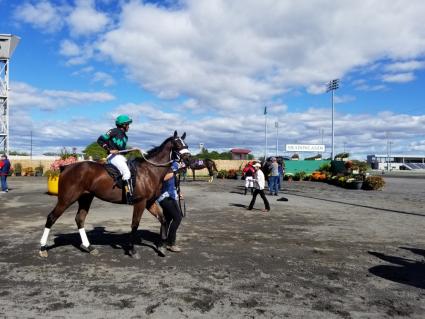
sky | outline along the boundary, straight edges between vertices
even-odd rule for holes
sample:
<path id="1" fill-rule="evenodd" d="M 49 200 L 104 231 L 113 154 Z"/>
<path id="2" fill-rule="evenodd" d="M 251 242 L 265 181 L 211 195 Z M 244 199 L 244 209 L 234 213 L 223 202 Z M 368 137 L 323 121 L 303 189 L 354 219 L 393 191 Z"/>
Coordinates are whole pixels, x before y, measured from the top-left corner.
<path id="1" fill-rule="evenodd" d="M 425 0 L 305 1 L 275 0 L 170 0 L 166 1 L 88 0 L 40 0 L 36 1 L 0 0 L 0 34 L 11 34 L 21 37 L 20 42 L 10 60 L 9 134 L 10 150 L 29 152 L 36 154 L 59 151 L 64 147 L 81 151 L 114 125 L 115 116 L 128 113 L 134 120 L 128 133 L 130 146 L 145 149 L 158 145 L 176 130 L 181 134 L 187 132 L 186 140 L 193 153 L 198 153 L 201 142 L 210 151 L 228 151 L 233 148 L 249 148 L 257 158 L 265 153 L 265 129 L 267 125 L 267 155 L 292 155 L 285 151 L 285 144 L 326 144 L 325 156 L 330 156 L 332 129 L 332 93 L 326 92 L 327 82 L 339 78 L 340 84 L 334 95 L 334 153 L 346 151 L 354 158 L 365 159 L 367 154 L 386 154 L 389 144 L 392 154 L 425 155 L 425 29 L 422 22 L 425 15 Z M 302 152 L 301 157 L 316 155 Z"/>

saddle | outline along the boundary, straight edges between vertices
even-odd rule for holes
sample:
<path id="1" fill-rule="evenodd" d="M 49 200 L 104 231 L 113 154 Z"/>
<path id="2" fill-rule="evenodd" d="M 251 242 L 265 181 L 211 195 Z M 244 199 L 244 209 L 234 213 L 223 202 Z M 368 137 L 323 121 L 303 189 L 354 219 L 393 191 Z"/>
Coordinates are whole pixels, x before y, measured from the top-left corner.
<path id="1" fill-rule="evenodd" d="M 123 184 L 122 176 L 119 170 L 112 164 L 110 164 L 106 163 L 105 165 L 104 163 L 104 167 L 108 173 L 113 179 L 116 187 L 123 189 L 124 185 Z M 136 161 L 134 160 L 129 160 L 128 162 L 127 160 L 127 165 L 130 171 L 131 175 L 131 181 L 133 185 L 136 185 L 136 180 L 137 172 Z"/>

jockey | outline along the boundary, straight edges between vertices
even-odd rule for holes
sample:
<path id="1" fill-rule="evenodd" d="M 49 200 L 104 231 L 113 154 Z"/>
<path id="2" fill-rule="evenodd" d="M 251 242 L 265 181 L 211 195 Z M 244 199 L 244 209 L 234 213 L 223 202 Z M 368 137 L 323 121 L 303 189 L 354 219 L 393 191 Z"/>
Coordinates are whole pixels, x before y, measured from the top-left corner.
<path id="1" fill-rule="evenodd" d="M 133 186 L 131 180 L 131 174 L 126 162 L 128 161 L 124 156 L 120 154 L 120 151 L 125 150 L 128 139 L 126 133 L 129 129 L 129 125 L 132 123 L 132 119 L 127 115 L 122 114 L 117 117 L 115 122 L 116 128 L 111 129 L 106 133 L 102 135 L 98 138 L 97 143 L 103 147 L 108 153 L 107 162 L 114 165 L 120 172 L 123 180 L 126 193 L 127 203 L 132 205 L 133 201 Z"/>

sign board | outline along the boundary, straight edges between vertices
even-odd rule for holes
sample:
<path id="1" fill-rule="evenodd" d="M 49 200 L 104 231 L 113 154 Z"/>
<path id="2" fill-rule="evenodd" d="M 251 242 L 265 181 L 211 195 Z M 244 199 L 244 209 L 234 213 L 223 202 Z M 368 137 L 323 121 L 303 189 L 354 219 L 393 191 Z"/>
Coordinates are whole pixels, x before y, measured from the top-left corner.
<path id="1" fill-rule="evenodd" d="M 315 145 L 295 144 L 286 144 L 286 151 L 289 152 L 324 152 L 325 150 L 325 145 Z"/>

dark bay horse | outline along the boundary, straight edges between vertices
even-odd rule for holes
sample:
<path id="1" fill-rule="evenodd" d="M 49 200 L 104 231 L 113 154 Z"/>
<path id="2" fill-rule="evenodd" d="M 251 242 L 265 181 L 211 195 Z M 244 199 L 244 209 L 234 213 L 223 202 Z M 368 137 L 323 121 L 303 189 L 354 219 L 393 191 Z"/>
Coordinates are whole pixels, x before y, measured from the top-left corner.
<path id="1" fill-rule="evenodd" d="M 104 165 L 96 162 L 84 161 L 67 166 L 59 176 L 59 188 L 57 204 L 47 217 L 44 232 L 40 242 L 40 256 L 47 257 L 47 241 L 50 230 L 53 225 L 69 206 L 78 200 L 78 209 L 75 219 L 82 240 L 81 249 L 96 255 L 98 251 L 90 245 L 84 227 L 85 220 L 94 197 L 108 202 L 125 205 L 126 201 L 122 189 L 116 187 L 115 182 L 106 170 Z M 137 173 L 134 188 L 134 203 L 128 252 L 131 257 L 140 258 L 134 247 L 138 227 L 145 207 L 161 222 L 161 233 L 164 234 L 165 224 L 165 219 L 161 211 L 154 202 L 159 195 L 161 186 L 166 173 L 170 171 L 171 160 L 178 159 L 188 153 L 188 147 L 184 141 L 186 132 L 180 138 L 175 130 L 174 135 L 165 140 L 161 145 L 148 151 L 144 158 L 136 160 Z"/>
<path id="2" fill-rule="evenodd" d="M 209 177 L 209 182 L 213 182 L 213 177 L 214 171 L 218 172 L 216 165 L 214 161 L 210 159 L 197 159 L 193 157 L 188 157 L 190 158 L 185 158 L 184 161 L 185 165 L 192 170 L 193 179 L 195 182 L 195 170 L 207 169 L 209 173 L 210 179 Z"/>

